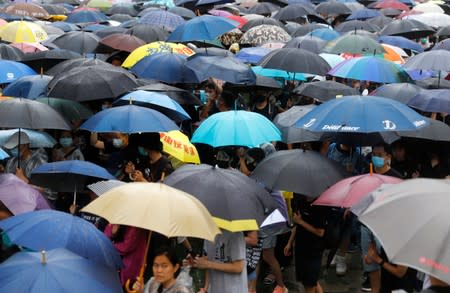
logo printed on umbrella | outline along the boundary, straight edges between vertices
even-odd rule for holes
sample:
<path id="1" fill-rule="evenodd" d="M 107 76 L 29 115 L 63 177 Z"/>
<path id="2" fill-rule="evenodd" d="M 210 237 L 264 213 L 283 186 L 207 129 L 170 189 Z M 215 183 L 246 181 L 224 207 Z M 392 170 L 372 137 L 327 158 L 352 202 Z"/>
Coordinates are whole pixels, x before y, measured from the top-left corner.
<path id="1" fill-rule="evenodd" d="M 384 129 L 387 130 L 392 130 L 396 129 L 396 124 L 393 122 L 389 120 L 385 120 L 381 122 L 384 124 Z"/>
<path id="2" fill-rule="evenodd" d="M 322 130 L 342 131 L 357 131 L 361 128 L 359 127 L 357 127 L 342 125 L 324 125 L 322 128 Z"/>
<path id="3" fill-rule="evenodd" d="M 6 74 L 7 78 L 7 80 L 13 80 L 14 78 L 14 73 L 10 73 L 10 72 Z"/>
<path id="4" fill-rule="evenodd" d="M 304 124 L 305 129 L 306 128 L 310 127 L 315 123 L 316 119 L 314 118 L 312 118 L 308 123 Z"/>
<path id="5" fill-rule="evenodd" d="M 424 126 L 422 125 L 426 124 L 425 120 L 422 120 L 418 121 L 414 121 L 413 124 L 417 127 Z"/>
<path id="6" fill-rule="evenodd" d="M 420 257 L 419 259 L 419 263 L 433 268 L 434 269 L 441 271 L 445 273 L 449 273 L 450 272 L 450 268 L 443 264 L 437 262 L 431 259 L 424 257 Z"/>

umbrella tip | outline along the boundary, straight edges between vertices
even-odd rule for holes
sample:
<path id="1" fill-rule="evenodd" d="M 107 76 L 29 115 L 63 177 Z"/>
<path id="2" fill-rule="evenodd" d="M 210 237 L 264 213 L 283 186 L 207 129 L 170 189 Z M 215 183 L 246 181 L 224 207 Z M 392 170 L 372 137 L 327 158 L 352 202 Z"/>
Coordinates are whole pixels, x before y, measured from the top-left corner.
<path id="1" fill-rule="evenodd" d="M 47 251 L 43 250 L 41 252 L 41 262 L 42 264 L 46 264 L 47 263 L 46 258 L 46 252 Z"/>

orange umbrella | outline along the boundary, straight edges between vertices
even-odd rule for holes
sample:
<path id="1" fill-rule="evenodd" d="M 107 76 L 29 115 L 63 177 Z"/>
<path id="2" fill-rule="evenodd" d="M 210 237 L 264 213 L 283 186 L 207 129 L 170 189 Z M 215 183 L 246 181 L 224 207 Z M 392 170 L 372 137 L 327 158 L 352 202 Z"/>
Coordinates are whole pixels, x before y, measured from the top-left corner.
<path id="1" fill-rule="evenodd" d="M 383 53 L 383 58 L 387 60 L 392 61 L 398 64 L 403 64 L 406 62 L 405 61 L 402 56 L 402 50 L 404 54 L 404 52 L 402 49 L 391 45 L 385 44 L 381 44 L 384 49 L 386 53 L 384 55 Z"/>

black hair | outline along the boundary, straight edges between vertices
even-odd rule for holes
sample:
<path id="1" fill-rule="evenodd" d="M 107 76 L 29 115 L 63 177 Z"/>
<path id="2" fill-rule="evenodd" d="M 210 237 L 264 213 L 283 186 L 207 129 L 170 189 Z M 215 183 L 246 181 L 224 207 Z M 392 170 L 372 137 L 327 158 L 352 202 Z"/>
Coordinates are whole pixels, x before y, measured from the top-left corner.
<path id="1" fill-rule="evenodd" d="M 237 95 L 234 93 L 230 91 L 226 90 L 227 91 L 223 91 L 221 95 L 221 100 L 222 98 L 223 102 L 227 108 L 233 109 L 234 107 L 235 102 L 237 98 Z"/>
<path id="2" fill-rule="evenodd" d="M 382 142 L 379 143 L 374 145 L 373 148 L 378 147 L 383 147 L 385 152 L 388 154 L 392 154 L 391 146 L 389 144 Z"/>
<path id="3" fill-rule="evenodd" d="M 252 172 L 256 167 L 265 157 L 265 153 L 261 148 L 257 147 L 249 149 L 248 149 L 245 156 L 246 165 L 248 170 Z"/>
<path id="4" fill-rule="evenodd" d="M 171 264 L 174 266 L 175 266 L 178 264 L 180 264 L 178 260 L 178 258 L 175 249 L 172 248 L 168 246 L 162 246 L 158 248 L 157 248 L 155 252 L 153 260 L 156 259 L 157 256 L 166 256 Z"/>

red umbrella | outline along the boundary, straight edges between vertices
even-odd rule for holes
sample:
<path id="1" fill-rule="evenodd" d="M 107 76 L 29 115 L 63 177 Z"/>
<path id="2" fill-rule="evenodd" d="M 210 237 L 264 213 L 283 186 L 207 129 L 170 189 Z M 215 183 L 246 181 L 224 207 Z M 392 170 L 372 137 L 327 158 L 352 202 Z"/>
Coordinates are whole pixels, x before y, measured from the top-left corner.
<path id="1" fill-rule="evenodd" d="M 4 7 L 0 10 L 2 12 L 19 16 L 25 16 L 43 19 L 47 19 L 49 17 L 49 13 L 43 8 L 40 6 L 36 4 L 30 3 L 15 3 Z"/>
<path id="2" fill-rule="evenodd" d="M 410 9 L 407 5 L 399 1 L 395 0 L 384 0 L 376 3 L 373 7 L 374 8 L 382 9 L 389 8 L 397 9 L 407 11 L 411 10 Z"/>
<path id="3" fill-rule="evenodd" d="M 226 16 L 226 18 L 230 19 L 239 23 L 238 29 L 239 28 L 240 28 L 248 22 L 248 20 L 242 17 L 235 15 L 228 15 L 230 16 Z"/>
<path id="4" fill-rule="evenodd" d="M 375 174 L 365 174 L 363 175 L 355 176 L 344 179 L 331 186 L 314 201 L 314 205 L 334 206 L 338 207 L 349 208 L 359 201 L 382 184 L 395 184 L 401 182 L 401 179 L 394 177 Z"/>
<path id="5" fill-rule="evenodd" d="M 99 41 L 99 44 L 95 52 L 102 53 L 110 53 L 113 51 L 121 51 L 132 52 L 137 48 L 142 46 L 146 44 L 146 42 L 139 38 L 135 36 L 127 34 L 120 33 L 116 33 L 105 37 Z"/>

